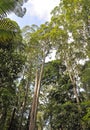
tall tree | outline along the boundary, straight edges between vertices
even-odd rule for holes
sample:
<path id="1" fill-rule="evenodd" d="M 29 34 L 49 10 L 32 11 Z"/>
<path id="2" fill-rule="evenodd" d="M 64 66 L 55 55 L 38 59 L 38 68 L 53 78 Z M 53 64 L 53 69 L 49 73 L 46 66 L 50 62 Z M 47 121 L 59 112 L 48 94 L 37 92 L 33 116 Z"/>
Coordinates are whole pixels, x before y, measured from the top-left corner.
<path id="1" fill-rule="evenodd" d="M 35 73 L 34 77 L 36 77 L 35 81 L 35 85 L 33 98 L 31 111 L 30 118 L 30 124 L 29 129 L 35 130 L 33 129 L 35 129 L 35 125 L 37 112 L 39 97 L 40 90 L 41 84 L 42 75 L 44 66 L 45 60 L 46 57 L 49 52 L 50 48 L 49 30 L 49 28 L 48 23 L 46 23 L 42 25 L 38 28 L 37 26 L 33 25 L 29 28 L 25 28 L 28 29 L 30 29 L 30 31 L 28 31 L 26 35 L 25 35 L 27 39 L 27 41 L 26 39 L 27 43 L 29 43 L 28 49 L 30 54 L 30 58 L 28 55 L 28 59 L 29 61 L 33 60 L 34 72 Z"/>
<path id="2" fill-rule="evenodd" d="M 85 60 L 87 57 L 87 47 L 88 41 L 85 39 L 88 39 L 88 37 L 85 33 L 86 22 L 84 18 L 86 17 L 82 16 L 82 10 L 85 11 L 84 15 L 86 12 L 86 11 L 83 7 L 83 1 L 79 1 L 73 0 L 75 1 L 69 0 L 70 1 L 62 0 L 61 0 L 60 4 L 52 11 L 52 19 L 51 23 L 53 28 L 51 32 L 51 36 L 55 47 L 56 47 L 57 51 L 57 57 L 63 61 L 67 68 L 67 72 L 68 72 L 70 78 L 73 85 L 74 95 L 76 96 L 77 104 L 81 103 L 80 102 L 79 95 L 78 87 L 79 88 L 78 84 L 77 83 L 79 78 L 80 70 L 80 60 Z M 87 6 L 89 5 L 85 4 L 87 8 Z"/>

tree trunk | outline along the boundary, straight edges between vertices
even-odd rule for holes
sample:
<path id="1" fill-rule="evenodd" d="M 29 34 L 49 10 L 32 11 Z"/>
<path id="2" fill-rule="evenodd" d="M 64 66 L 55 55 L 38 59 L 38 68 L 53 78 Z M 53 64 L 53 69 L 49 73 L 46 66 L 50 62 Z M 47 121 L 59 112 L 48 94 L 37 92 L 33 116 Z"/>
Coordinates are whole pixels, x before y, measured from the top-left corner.
<path id="1" fill-rule="evenodd" d="M 25 130 L 29 130 L 29 126 L 30 118 L 30 114 L 31 110 L 30 109 L 27 121 L 26 128 Z"/>
<path id="2" fill-rule="evenodd" d="M 45 61 L 45 57 L 41 66 L 40 70 L 37 70 L 36 74 L 35 87 L 33 99 L 31 111 L 30 115 L 30 119 L 29 130 L 35 130 L 36 119 L 38 104 L 39 97 L 41 82 L 41 77 L 42 79 L 43 70 Z"/>
<path id="3" fill-rule="evenodd" d="M 80 103 L 77 91 L 76 82 L 74 78 L 72 77 L 74 76 L 71 76 L 70 72 L 69 75 L 71 81 L 73 85 L 73 90 L 74 94 L 76 97 L 76 102 L 79 104 Z"/>
<path id="4" fill-rule="evenodd" d="M 76 101 L 78 105 L 78 108 L 80 108 L 80 104 L 79 106 L 80 101 L 78 95 L 76 83 L 75 76 L 74 78 L 75 74 L 72 66 L 69 62 L 70 61 L 69 56 L 66 55 L 65 57 L 66 61 L 66 66 L 70 79 L 73 86 L 73 92 L 76 97 Z M 69 60 L 69 61 L 68 62 L 68 60 Z"/>
<path id="5" fill-rule="evenodd" d="M 73 86 L 73 92 L 76 98 L 76 100 L 78 107 L 79 113 L 81 111 L 80 102 L 77 90 L 76 83 L 75 79 L 73 77 L 70 73 L 69 71 L 69 76 Z"/>
<path id="6" fill-rule="evenodd" d="M 73 74 L 70 72 L 71 68 L 69 66 L 68 60 L 66 64 L 67 64 L 67 69 L 71 82 L 73 86 L 73 92 L 76 97 L 76 101 L 78 105 L 79 109 L 80 107 L 79 103 L 80 103 L 79 99 L 76 85 L 76 81 L 74 77 L 75 74 L 73 73 Z M 73 71 L 73 69 L 71 70 Z"/>
<path id="7" fill-rule="evenodd" d="M 31 111 L 30 116 L 30 121 L 29 130 L 34 130 L 35 126 L 36 112 L 36 104 L 37 106 L 36 99 L 37 94 L 38 80 L 38 72 L 37 70 L 36 74 L 35 87 L 33 99 Z"/>
<path id="8" fill-rule="evenodd" d="M 9 130 L 11 130 L 13 122 L 15 116 L 16 108 L 14 108 L 12 114 L 10 122 L 8 129 Z"/>
<path id="9" fill-rule="evenodd" d="M 0 119 L 0 124 L 1 128 L 4 128 L 2 130 L 4 129 L 6 122 L 7 117 L 7 113 L 8 109 L 6 108 L 5 108 L 2 113 L 2 115 Z"/>
<path id="10" fill-rule="evenodd" d="M 24 101 L 23 100 L 22 106 L 21 115 L 20 126 L 19 130 L 22 130 L 22 126 L 23 116 L 25 109 L 26 104 L 28 95 L 29 82 L 29 80 L 28 80 L 26 85 L 26 89 Z"/>
<path id="11" fill-rule="evenodd" d="M 59 130 L 63 130 L 63 128 L 61 124 Z"/>

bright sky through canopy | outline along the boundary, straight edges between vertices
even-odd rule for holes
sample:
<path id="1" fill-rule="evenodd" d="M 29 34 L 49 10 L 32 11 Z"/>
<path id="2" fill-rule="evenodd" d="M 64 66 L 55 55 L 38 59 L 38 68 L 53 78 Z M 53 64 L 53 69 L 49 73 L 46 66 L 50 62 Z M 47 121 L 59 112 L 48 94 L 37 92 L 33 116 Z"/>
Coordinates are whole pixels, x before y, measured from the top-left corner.
<path id="1" fill-rule="evenodd" d="M 26 7 L 27 11 L 24 17 L 22 18 L 17 17 L 14 13 L 13 15 L 13 13 L 8 16 L 10 18 L 14 20 L 18 23 L 21 28 L 25 26 L 26 25 L 30 25 L 34 24 L 39 25 L 46 22 L 46 21 L 50 20 L 50 13 L 54 7 L 58 5 L 60 1 L 61 0 L 29 0 L 25 5 L 24 3 L 24 7 Z"/>

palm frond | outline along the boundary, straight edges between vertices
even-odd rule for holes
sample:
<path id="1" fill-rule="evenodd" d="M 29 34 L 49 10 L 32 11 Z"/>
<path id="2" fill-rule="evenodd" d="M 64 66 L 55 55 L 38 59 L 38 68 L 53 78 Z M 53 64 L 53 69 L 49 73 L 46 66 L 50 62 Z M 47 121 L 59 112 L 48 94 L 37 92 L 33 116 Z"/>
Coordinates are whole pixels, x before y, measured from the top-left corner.
<path id="1" fill-rule="evenodd" d="M 8 13 L 9 15 L 10 12 L 14 12 L 18 17 L 23 17 L 24 16 L 26 12 L 26 8 L 24 8 L 22 7 L 24 3 L 25 3 L 29 0 L 0 0 L 0 18 L 6 17 Z"/>
<path id="2" fill-rule="evenodd" d="M 14 0 L 0 0 L 0 16 L 1 18 L 5 16 L 10 12 L 13 11 L 16 5 L 16 1 Z"/>

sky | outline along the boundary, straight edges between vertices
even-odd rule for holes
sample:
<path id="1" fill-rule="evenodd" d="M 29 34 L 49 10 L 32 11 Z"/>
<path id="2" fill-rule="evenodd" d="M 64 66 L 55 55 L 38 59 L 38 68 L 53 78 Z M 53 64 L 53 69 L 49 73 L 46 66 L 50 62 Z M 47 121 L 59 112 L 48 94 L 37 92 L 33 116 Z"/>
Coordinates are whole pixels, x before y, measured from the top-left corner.
<path id="1" fill-rule="evenodd" d="M 24 17 L 22 18 L 18 17 L 13 13 L 11 13 L 8 17 L 12 19 L 13 20 L 14 20 L 18 23 L 21 28 L 25 26 L 26 25 L 30 25 L 34 24 L 39 25 L 45 23 L 47 21 L 49 21 L 51 16 L 50 13 L 54 8 L 56 6 L 59 4 L 60 0 L 29 0 L 28 2 L 24 4 L 24 7 L 26 7 L 27 11 Z"/>

